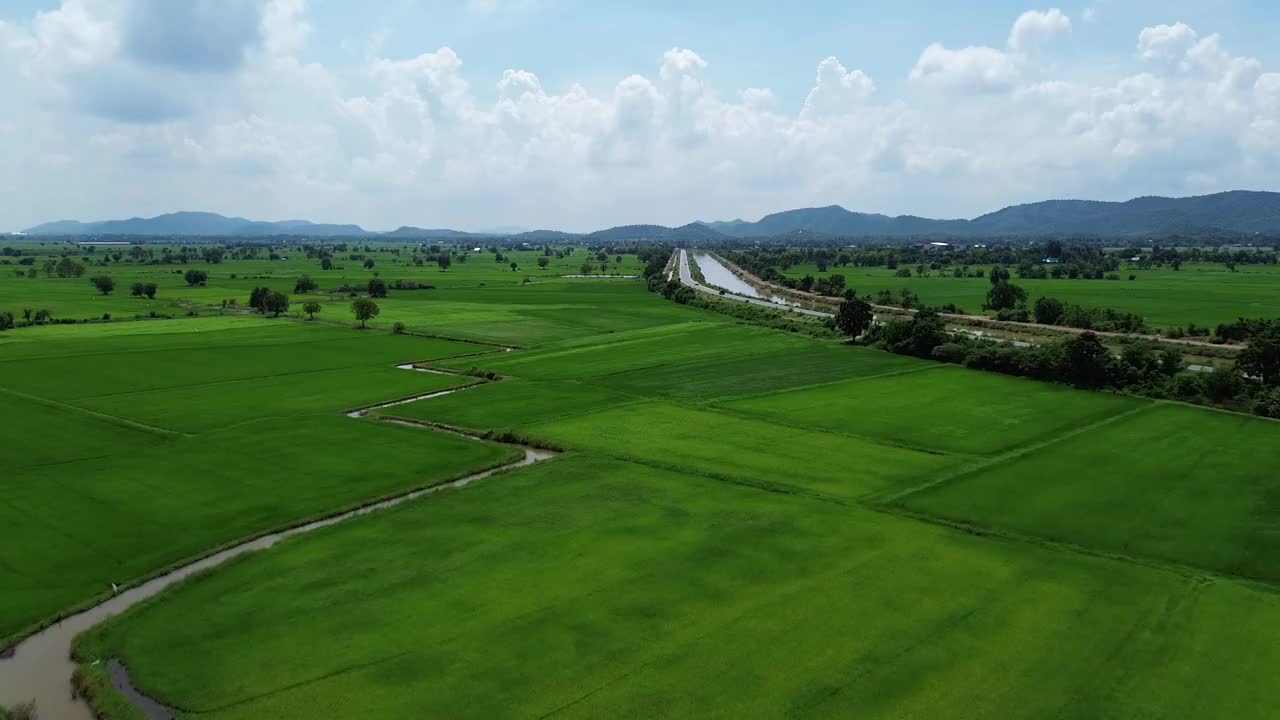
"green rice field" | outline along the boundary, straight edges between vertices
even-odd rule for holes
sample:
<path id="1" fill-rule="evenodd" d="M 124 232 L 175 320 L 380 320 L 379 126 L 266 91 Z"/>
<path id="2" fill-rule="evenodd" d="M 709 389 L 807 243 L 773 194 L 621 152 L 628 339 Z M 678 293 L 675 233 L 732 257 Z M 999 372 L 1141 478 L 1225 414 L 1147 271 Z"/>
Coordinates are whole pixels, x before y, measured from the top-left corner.
<path id="1" fill-rule="evenodd" d="M 343 259 L 323 277 L 314 259 L 227 261 L 212 267 L 208 287 L 163 289 L 155 301 L 95 296 L 87 282 L 0 275 L 0 310 L 44 303 L 57 315 L 112 313 L 112 321 L 0 331 L 0 433 L 9 441 L 0 480 L 0 648 L 126 587 L 241 540 L 507 464 L 522 456 L 517 440 L 560 449 L 552 458 L 293 537 L 182 582 L 89 630 L 73 646 L 96 707 L 113 720 L 144 717 L 106 677 L 110 660 L 121 660 L 138 692 L 193 718 L 1270 718 L 1280 715 L 1280 423 L 1159 400 L 1091 392 L 950 366 L 757 326 L 647 293 L 643 279 L 563 277 L 577 272 L 586 250 L 537 268 L 536 250 L 512 251 L 518 272 L 481 252 L 445 271 L 378 250 L 376 270 L 385 278 L 433 282 L 430 290 L 392 290 L 366 331 L 352 319 L 342 284 L 369 280 L 360 263 Z M 249 290 L 262 283 L 287 291 L 303 271 L 322 281 L 315 294 L 295 297 L 289 313 L 269 318 L 244 310 Z M 120 264 L 120 276 L 182 279 L 170 267 Z M 639 272 L 635 255 L 609 262 L 621 275 Z M 300 312 L 303 297 L 323 302 L 317 320 Z M 1053 281 L 1054 287 L 1086 287 L 1085 281 Z"/>

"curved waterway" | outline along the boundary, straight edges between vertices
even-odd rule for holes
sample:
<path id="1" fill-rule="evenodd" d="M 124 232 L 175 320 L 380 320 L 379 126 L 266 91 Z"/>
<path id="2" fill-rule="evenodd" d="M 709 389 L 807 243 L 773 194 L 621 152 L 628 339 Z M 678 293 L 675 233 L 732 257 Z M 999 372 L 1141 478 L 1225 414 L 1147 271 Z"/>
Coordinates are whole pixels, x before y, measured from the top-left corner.
<path id="1" fill-rule="evenodd" d="M 527 466 L 553 458 L 557 453 L 521 445 L 507 444 L 524 452 L 523 458 L 515 462 L 438 485 L 413 491 L 296 527 L 268 534 L 210 555 L 122 592 L 93 607 L 73 615 L 25 639 L 13 649 L 12 654 L 0 658 L 0 708 L 34 701 L 40 720 L 95 720 L 85 701 L 74 696 L 71 680 L 76 665 L 71 658 L 72 643 L 79 634 L 157 594 L 194 574 L 217 567 L 230 559 L 252 552 L 268 549 L 283 539 L 307 533 L 361 516 L 387 509 L 444 490 L 461 487 L 506 471 Z M 172 717 L 172 711 L 137 694 L 130 686 L 127 674 L 117 660 L 103 658 L 102 662 L 109 662 L 113 681 L 150 719 Z M 436 392 L 368 407 L 348 413 L 350 417 L 360 418 L 375 410 L 467 390 L 473 386 Z M 401 365 L 401 369 L 448 374 L 411 365 Z M 426 429 L 425 425 L 397 420 L 383 421 Z M 479 441 L 475 437 L 461 433 L 453 433 Z M 450 432 L 433 426 L 433 430 Z"/>

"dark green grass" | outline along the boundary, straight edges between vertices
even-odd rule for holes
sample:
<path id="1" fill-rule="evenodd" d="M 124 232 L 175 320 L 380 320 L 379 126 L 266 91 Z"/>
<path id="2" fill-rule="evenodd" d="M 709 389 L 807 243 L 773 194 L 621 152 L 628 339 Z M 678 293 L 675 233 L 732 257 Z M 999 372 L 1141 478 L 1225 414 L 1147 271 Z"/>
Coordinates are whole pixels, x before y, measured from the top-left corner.
<path id="1" fill-rule="evenodd" d="M 633 397 L 612 391 L 598 383 L 568 382 L 546 382 L 516 380 L 482 385 L 460 392 L 379 410 L 379 415 L 426 420 L 461 428 L 477 430 L 516 430 L 546 419 L 605 408 L 638 401 Z"/>
<path id="2" fill-rule="evenodd" d="M 1280 699 L 1272 668 L 1280 657 L 1278 596 L 1228 585 L 1203 585 L 1173 573 L 1023 545 L 1003 543 L 801 497 L 785 496 L 626 463 L 578 455 L 301 537 L 200 579 L 93 631 L 77 649 L 84 660 L 121 655 L 139 686 L 163 701 L 213 720 L 330 717 L 392 718 L 421 717 L 864 717 L 1078 718 L 1125 717 L 1269 718 Z M 1241 612 L 1261 622 L 1247 629 L 1235 621 Z"/>
<path id="3" fill-rule="evenodd" d="M 1146 401 L 1099 393 L 1084 393 L 1061 386 L 993 374 L 935 365 L 933 370 L 904 377 L 893 376 L 845 382 L 727 402 L 722 407 L 789 424 L 857 434 L 898 443 L 956 453 L 993 454 L 1017 447 L 1121 413 Z"/>
<path id="4" fill-rule="evenodd" d="M 810 341 L 777 350 L 711 359 L 689 361 L 633 371 L 612 376 L 607 381 L 609 386 L 637 394 L 662 396 L 678 400 L 698 402 L 719 398 L 759 394 L 851 378 L 932 368 L 934 364 L 901 356 L 838 344 Z"/>
<path id="5" fill-rule="evenodd" d="M 1273 582 L 1280 578 L 1280 423 L 1180 406 L 1163 405 L 905 498 L 902 503 L 910 509 L 970 523 L 1011 530 L 1110 552 L 1150 557 Z"/>
<path id="6" fill-rule="evenodd" d="M 37 467 L 110 456 L 125 448 L 162 443 L 166 436 L 112 419 L 17 395 L 0 389 L 0 435 L 11 450 L 5 453 L 3 465 L 6 474 Z"/>
<path id="7" fill-rule="evenodd" d="M 884 445 L 848 436 L 791 428 L 726 414 L 663 403 L 646 403 L 573 416 L 529 426 L 528 434 L 571 448 L 581 448 L 618 457 L 661 464 L 767 486 L 850 499 L 911 484 L 957 463 L 957 458 Z"/>
<path id="8" fill-rule="evenodd" d="M 159 442 L 147 440 L 118 443 L 114 456 L 41 465 L 6 473 L 0 480 L 0 525 L 11 540 L 0 547 L 0 638 L 5 638 L 58 611 L 110 591 L 111 583 L 125 583 L 234 540 L 374 498 L 448 479 L 511 457 L 510 450 L 419 428 L 410 428 L 330 415 L 263 421 L 197 437 Z"/>

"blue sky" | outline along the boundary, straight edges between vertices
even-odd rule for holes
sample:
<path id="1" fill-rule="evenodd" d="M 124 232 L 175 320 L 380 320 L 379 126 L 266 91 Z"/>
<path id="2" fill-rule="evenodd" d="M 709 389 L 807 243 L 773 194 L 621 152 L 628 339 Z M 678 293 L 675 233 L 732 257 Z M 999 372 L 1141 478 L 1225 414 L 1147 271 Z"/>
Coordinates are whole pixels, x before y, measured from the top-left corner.
<path id="1" fill-rule="evenodd" d="M 405 224 L 475 228 L 506 226 L 588 229 L 610 224 L 758 216 L 789 207 L 838 203 L 857 210 L 969 217 L 1013 203 L 1053 197 L 1120 199 L 1143 194 L 1194 194 L 1238 187 L 1280 189 L 1280 50 L 1274 40 L 1280 9 L 1258 0 L 1097 0 L 1039 5 L 1022 2 L 687 2 L 605 3 L 570 0 L 469 0 L 449 3 L 414 0 L 9 0 L 0 7 L 0 82 L 19 111 L 0 118 L 0 193 L 0 230 L 58 218 L 93 219 L 198 209 L 270 219 L 304 217 L 384 228 Z"/>

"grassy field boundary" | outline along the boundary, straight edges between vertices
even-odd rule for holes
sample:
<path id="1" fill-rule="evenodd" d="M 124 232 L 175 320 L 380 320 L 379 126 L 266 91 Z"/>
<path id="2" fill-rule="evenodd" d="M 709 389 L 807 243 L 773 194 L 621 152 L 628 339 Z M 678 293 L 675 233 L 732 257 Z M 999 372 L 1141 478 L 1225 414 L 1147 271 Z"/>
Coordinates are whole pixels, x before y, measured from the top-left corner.
<path id="1" fill-rule="evenodd" d="M 1230 582 L 1271 594 L 1280 595 L 1280 584 L 1257 578 L 1154 557 L 1109 551 L 1094 547 L 1048 537 L 941 517 L 928 513 L 909 509 L 901 506 L 870 503 L 862 503 L 860 507 L 884 514 L 940 527 L 990 540 L 1015 544 L 1028 544 L 1053 550 L 1145 567 L 1178 575 L 1205 584 L 1218 581 Z"/>
<path id="2" fill-rule="evenodd" d="M 1008 462 L 1057 443 L 1106 426 L 1140 413 L 1147 412 L 1159 405 L 1154 402 L 1148 402 L 1092 422 L 1010 450 L 975 463 L 962 466 L 917 485 L 891 494 L 877 500 L 874 504 L 894 506 L 907 497 L 934 488 L 943 484 L 960 480 L 1000 464 Z"/>
<path id="3" fill-rule="evenodd" d="M 50 407 L 66 410 L 89 416 L 121 426 L 150 433 L 172 438 L 183 437 L 191 437 L 191 435 L 170 429 L 150 425 L 133 420 L 85 408 L 72 404 L 28 394 L 8 388 L 0 386 L 0 392 L 29 401 Z"/>
<path id="4" fill-rule="evenodd" d="M 504 458 L 484 466 L 457 473 L 425 484 L 419 484 L 310 515 L 285 525 L 265 529 L 204 549 L 197 553 L 167 564 L 143 575 L 125 579 L 117 583 L 121 592 L 145 583 L 150 580 L 228 549 L 268 535 L 285 531 L 375 505 L 400 496 L 446 484 L 479 472 L 485 472 L 509 464 L 515 457 L 512 450 Z M 26 638 L 58 622 L 102 603 L 112 597 L 113 593 L 102 592 L 16 631 L 9 636 L 0 638 L 0 653 L 19 644 Z M 0 387 L 0 392 L 54 407 L 68 409 L 129 427 L 172 437 L 191 437 L 190 435 L 155 427 L 118 417 Z M 413 425 L 439 432 L 448 432 L 475 440 L 486 441 L 491 439 L 444 426 L 435 426 L 411 419 L 389 418 L 382 420 L 375 418 L 374 422 L 394 422 Z M 399 400 L 392 400 L 343 411 L 339 414 L 348 415 Z M 495 381 L 478 380 L 459 388 L 464 389 Z M 431 369 L 437 372 L 465 377 L 466 373 Z M 239 425 L 262 421 L 270 418 L 256 418 Z M 396 366 L 409 365 L 418 367 L 420 363 L 407 363 Z"/>
<path id="5" fill-rule="evenodd" d="M 756 392 L 740 395 L 719 397 L 701 402 L 702 406 L 713 406 L 718 403 L 729 402 L 755 398 L 759 398 L 841 384 L 850 384 L 862 381 L 879 379 L 939 369 L 948 366 L 941 363 L 932 363 L 919 366 L 908 367 L 869 375 L 843 378 L 761 392 Z"/>
<path id="6" fill-rule="evenodd" d="M 468 476 L 502 467 L 510 463 L 515 456 L 510 454 L 501 460 L 444 477 L 426 484 L 413 485 L 391 493 L 386 493 L 305 517 L 289 523 L 242 536 L 236 539 L 207 548 L 198 553 L 168 564 L 149 573 L 117 582 L 120 591 L 128 590 L 183 567 L 233 547 L 244 544 L 268 535 L 282 532 L 372 506 L 400 496 L 450 483 Z M 16 646 L 29 636 L 65 619 L 91 608 L 111 598 L 114 593 L 103 592 L 58 612 L 6 637 L 0 637 L 0 651 Z"/>
<path id="7" fill-rule="evenodd" d="M 853 432 L 846 430 L 808 425 L 744 411 L 704 404 L 700 409 L 746 420 L 767 422 L 769 424 L 805 432 L 814 432 L 847 437 L 867 442 L 931 455 L 976 460 L 984 456 L 974 454 L 951 452 L 891 439 Z"/>

